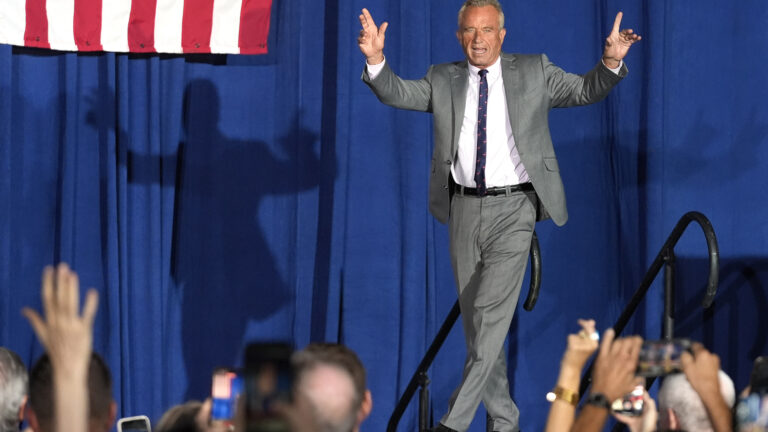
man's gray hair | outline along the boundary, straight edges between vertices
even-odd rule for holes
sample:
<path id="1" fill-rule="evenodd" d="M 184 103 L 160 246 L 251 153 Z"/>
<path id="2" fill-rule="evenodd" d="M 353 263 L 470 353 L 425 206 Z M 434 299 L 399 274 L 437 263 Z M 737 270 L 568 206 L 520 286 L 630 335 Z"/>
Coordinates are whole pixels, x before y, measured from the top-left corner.
<path id="1" fill-rule="evenodd" d="M 461 26 L 462 18 L 464 11 L 469 7 L 477 7 L 492 6 L 498 11 L 499 15 L 499 29 L 503 29 L 505 20 L 503 11 L 501 5 L 498 0 L 466 0 L 460 9 L 458 13 L 458 22 L 459 30 L 461 30 Z"/>
<path id="2" fill-rule="evenodd" d="M 700 397 L 692 387 L 683 373 L 666 376 L 661 386 L 658 395 L 660 416 L 666 416 L 667 408 L 671 408 L 678 420 L 680 430 L 705 432 L 713 430 L 708 414 Z M 733 382 L 721 369 L 718 374 L 721 394 L 728 406 L 733 407 L 735 400 L 735 388 Z"/>
<path id="3" fill-rule="evenodd" d="M 19 428 L 19 410 L 28 390 L 28 376 L 26 368 L 18 355 L 14 352 L 0 346 L 0 432 L 18 432 Z"/>

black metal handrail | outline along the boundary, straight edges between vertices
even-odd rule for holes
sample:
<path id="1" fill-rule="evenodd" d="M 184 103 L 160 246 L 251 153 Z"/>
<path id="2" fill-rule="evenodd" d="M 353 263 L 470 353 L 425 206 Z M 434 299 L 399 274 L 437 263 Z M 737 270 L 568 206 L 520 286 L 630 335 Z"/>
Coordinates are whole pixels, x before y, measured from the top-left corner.
<path id="1" fill-rule="evenodd" d="M 441 326 L 438 332 L 408 384 L 405 391 L 399 400 L 388 422 L 387 432 L 395 432 L 400 420 L 417 389 L 421 387 L 419 402 L 419 431 L 427 431 L 429 394 L 428 389 L 429 380 L 427 372 L 460 314 L 460 309 L 458 299 Z M 524 306 L 525 310 L 530 311 L 534 308 L 538 298 L 541 281 L 541 254 L 538 240 L 535 230 L 532 236 L 530 254 L 531 269 L 529 291 Z"/>
<path id="2" fill-rule="evenodd" d="M 709 256 L 709 273 L 706 291 L 701 305 L 706 309 L 711 306 L 717 290 L 719 275 L 719 249 L 715 233 L 710 221 L 701 212 L 691 211 L 682 216 L 669 236 L 654 260 L 638 288 L 613 327 L 617 336 L 623 331 L 661 269 L 663 265 L 665 269 L 665 285 L 663 324 L 663 338 L 672 340 L 674 329 L 674 269 L 675 259 L 674 248 L 681 237 L 691 222 L 697 222 L 703 231 L 706 239 Z M 585 372 L 580 385 L 579 394 L 583 396 L 591 383 L 592 363 Z"/>

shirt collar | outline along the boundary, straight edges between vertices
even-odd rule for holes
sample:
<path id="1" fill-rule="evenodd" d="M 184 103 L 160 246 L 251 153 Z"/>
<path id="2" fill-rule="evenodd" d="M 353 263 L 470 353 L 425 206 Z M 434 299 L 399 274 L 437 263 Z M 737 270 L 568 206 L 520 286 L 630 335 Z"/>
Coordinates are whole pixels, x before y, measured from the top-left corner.
<path id="1" fill-rule="evenodd" d="M 495 78 L 500 75 L 501 71 L 501 64 L 500 66 L 501 58 L 501 54 L 493 64 L 486 68 L 484 68 L 488 70 L 488 75 L 487 77 L 489 80 Z M 468 62 L 468 64 L 470 75 L 471 79 L 479 81 L 479 71 L 482 69 L 473 65 Z"/>

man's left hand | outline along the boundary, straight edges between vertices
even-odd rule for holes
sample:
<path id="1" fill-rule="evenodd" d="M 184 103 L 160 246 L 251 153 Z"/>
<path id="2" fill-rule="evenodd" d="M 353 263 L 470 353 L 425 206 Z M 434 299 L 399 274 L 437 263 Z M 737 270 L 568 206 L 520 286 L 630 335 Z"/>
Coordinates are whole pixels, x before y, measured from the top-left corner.
<path id="1" fill-rule="evenodd" d="M 642 40 L 641 36 L 634 33 L 632 29 L 628 29 L 620 30 L 620 26 L 623 15 L 623 12 L 618 12 L 610 35 L 606 38 L 606 42 L 603 55 L 603 61 L 607 67 L 614 69 L 619 67 L 621 60 L 625 57 L 628 52 L 630 47 L 636 42 Z"/>

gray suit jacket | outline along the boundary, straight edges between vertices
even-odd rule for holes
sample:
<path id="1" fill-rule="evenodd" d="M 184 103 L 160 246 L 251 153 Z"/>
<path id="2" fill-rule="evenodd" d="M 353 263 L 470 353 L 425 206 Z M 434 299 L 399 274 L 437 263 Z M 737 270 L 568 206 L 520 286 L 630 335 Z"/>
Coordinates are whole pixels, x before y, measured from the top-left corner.
<path id="1" fill-rule="evenodd" d="M 568 220 L 564 190 L 548 126 L 548 113 L 550 108 L 590 104 L 602 100 L 628 72 L 624 65 L 617 76 L 600 62 L 584 76 L 567 73 L 549 61 L 545 55 L 502 54 L 501 58 L 502 74 L 507 101 L 508 113 L 517 149 L 539 199 L 540 207 L 540 219 L 551 217 L 557 225 L 562 225 Z M 457 153 L 459 136 L 464 116 L 468 69 L 467 60 L 431 66 L 425 77 L 419 80 L 402 80 L 386 65 L 373 81 L 364 70 L 362 78 L 382 103 L 398 108 L 429 112 L 433 114 L 434 147 L 432 160 L 429 193 L 430 212 L 441 222 L 446 223 L 449 217 L 451 193 L 450 182 L 450 169 Z"/>

